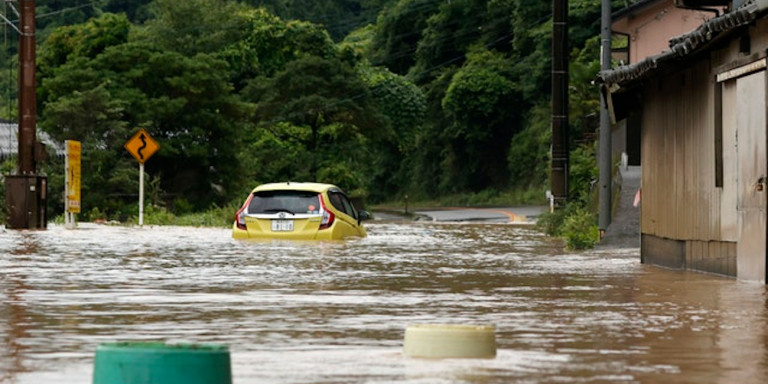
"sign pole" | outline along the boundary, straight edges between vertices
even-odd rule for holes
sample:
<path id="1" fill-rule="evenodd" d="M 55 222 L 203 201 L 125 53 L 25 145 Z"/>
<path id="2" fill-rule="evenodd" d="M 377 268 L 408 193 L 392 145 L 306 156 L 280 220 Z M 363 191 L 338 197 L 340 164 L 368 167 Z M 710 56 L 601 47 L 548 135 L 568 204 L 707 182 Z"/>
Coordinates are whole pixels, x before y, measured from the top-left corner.
<path id="1" fill-rule="evenodd" d="M 139 226 L 143 228 L 144 205 L 144 163 L 140 163 L 139 188 L 140 188 L 139 195 Z"/>
<path id="2" fill-rule="evenodd" d="M 143 226 L 144 206 L 144 164 L 159 148 L 158 143 L 143 129 L 139 129 L 137 133 L 123 145 L 129 153 L 139 162 L 139 169 L 140 173 L 139 178 L 139 219 L 138 224 L 141 228 Z"/>
<path id="3" fill-rule="evenodd" d="M 65 175 L 65 228 L 73 230 L 76 226 L 76 214 L 81 211 L 81 145 L 80 141 L 66 140 Z"/>
<path id="4" fill-rule="evenodd" d="M 69 196 L 70 185 L 72 181 L 69 176 L 69 171 L 71 166 L 70 162 L 69 153 L 69 148 L 67 148 L 67 155 L 65 158 L 65 187 L 64 185 L 65 192 L 65 196 Z M 65 228 L 70 229 L 74 229 L 74 221 L 71 213 L 69 207 L 69 200 L 65 198 Z"/>

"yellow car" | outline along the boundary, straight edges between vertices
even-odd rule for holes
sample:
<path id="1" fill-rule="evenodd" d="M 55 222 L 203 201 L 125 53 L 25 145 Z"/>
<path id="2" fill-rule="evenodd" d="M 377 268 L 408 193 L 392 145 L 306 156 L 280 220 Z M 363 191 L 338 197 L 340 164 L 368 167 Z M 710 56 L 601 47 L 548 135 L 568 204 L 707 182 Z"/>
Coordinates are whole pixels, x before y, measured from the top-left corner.
<path id="1" fill-rule="evenodd" d="M 367 234 L 361 223 L 371 217 L 367 211 L 357 211 L 343 191 L 333 184 L 285 182 L 264 184 L 254 188 L 235 215 L 232 236 L 237 239 L 260 238 L 310 240 L 333 240 L 348 237 L 363 237 Z"/>

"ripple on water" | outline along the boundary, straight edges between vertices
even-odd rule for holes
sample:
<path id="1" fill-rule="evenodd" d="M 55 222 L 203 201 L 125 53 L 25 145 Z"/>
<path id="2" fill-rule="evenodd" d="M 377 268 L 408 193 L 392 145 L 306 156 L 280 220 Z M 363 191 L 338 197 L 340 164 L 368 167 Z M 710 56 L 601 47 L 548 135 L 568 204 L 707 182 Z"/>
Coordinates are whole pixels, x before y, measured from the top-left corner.
<path id="1" fill-rule="evenodd" d="M 137 228 L 84 224 L 76 231 L 53 225 L 46 231 L 5 231 L 0 238 L 0 341 L 0 383 L 89 383 L 93 354 L 98 343 L 117 340 L 221 343 L 231 346 L 235 382 L 260 383 L 363 383 L 655 382 L 684 383 L 764 382 L 766 378 L 765 288 L 711 276 L 663 270 L 640 265 L 637 249 L 564 253 L 555 242 L 530 229 L 499 224 L 375 223 L 368 225 L 369 237 L 336 242 L 235 241 L 228 229 L 163 227 Z M 491 323 L 497 327 L 498 357 L 491 360 L 424 360 L 403 358 L 401 351 L 404 328 L 411 323 Z"/>

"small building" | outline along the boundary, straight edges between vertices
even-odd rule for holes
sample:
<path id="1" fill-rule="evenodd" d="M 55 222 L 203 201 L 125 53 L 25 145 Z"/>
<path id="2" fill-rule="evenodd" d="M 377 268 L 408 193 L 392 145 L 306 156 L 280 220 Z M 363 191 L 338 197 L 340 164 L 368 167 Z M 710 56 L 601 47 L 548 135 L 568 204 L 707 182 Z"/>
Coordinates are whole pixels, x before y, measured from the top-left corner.
<path id="1" fill-rule="evenodd" d="M 613 60 L 623 65 L 638 63 L 651 56 L 661 54 L 669 50 L 669 40 L 694 30 L 708 20 L 721 14 L 727 10 L 726 6 L 714 4 L 693 4 L 688 0 L 641 0 L 612 14 L 612 35 L 623 47 L 612 51 Z M 637 113 L 630 113 L 628 118 L 620 121 L 613 127 L 612 140 L 612 158 L 618 158 L 623 153 L 627 154 L 628 165 L 641 165 L 640 136 L 640 122 Z"/>
<path id="2" fill-rule="evenodd" d="M 695 6 L 679 0 L 639 0 L 632 5 L 615 12 L 612 16 L 612 34 L 626 37 L 627 45 L 624 57 L 613 56 L 623 64 L 631 64 L 636 63 L 650 56 L 659 54 L 669 49 L 668 40 L 673 37 L 692 31 L 709 19 L 720 15 L 727 8 L 722 6 Z"/>
<path id="3" fill-rule="evenodd" d="M 618 121 L 632 119 L 638 124 L 642 162 L 641 237 L 641 258 L 644 263 L 732 276 L 744 280 L 766 282 L 768 227 L 766 217 L 768 202 L 768 161 L 766 155 L 768 144 L 768 79 L 766 75 L 768 44 L 768 0 L 727 1 L 719 0 L 679 0 L 688 4 L 727 7 L 727 12 L 707 20 L 693 30 L 668 40 L 668 49 L 631 64 L 599 73 L 599 77 L 612 116 Z"/>
<path id="4" fill-rule="evenodd" d="M 18 156 L 18 123 L 0 118 L 0 161 Z M 65 146 L 61 143 L 56 142 L 47 134 L 38 129 L 36 131 L 38 142 L 44 143 L 49 155 L 63 158 L 66 154 Z"/>

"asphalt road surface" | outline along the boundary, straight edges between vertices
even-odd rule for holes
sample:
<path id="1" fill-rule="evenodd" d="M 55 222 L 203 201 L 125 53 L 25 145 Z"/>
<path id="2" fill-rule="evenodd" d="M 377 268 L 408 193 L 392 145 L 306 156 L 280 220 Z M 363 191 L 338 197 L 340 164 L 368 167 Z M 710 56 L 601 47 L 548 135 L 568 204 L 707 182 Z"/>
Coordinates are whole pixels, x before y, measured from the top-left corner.
<path id="1" fill-rule="evenodd" d="M 526 224 L 534 224 L 539 215 L 546 211 L 548 207 L 542 206 L 520 206 L 518 207 L 497 207 L 481 208 L 459 207 L 432 209 L 418 209 L 407 214 L 402 211 L 397 212 L 387 211 L 378 211 L 374 212 L 375 218 L 381 220 L 401 220 L 403 219 L 425 221 L 450 222 L 492 222 Z"/>

